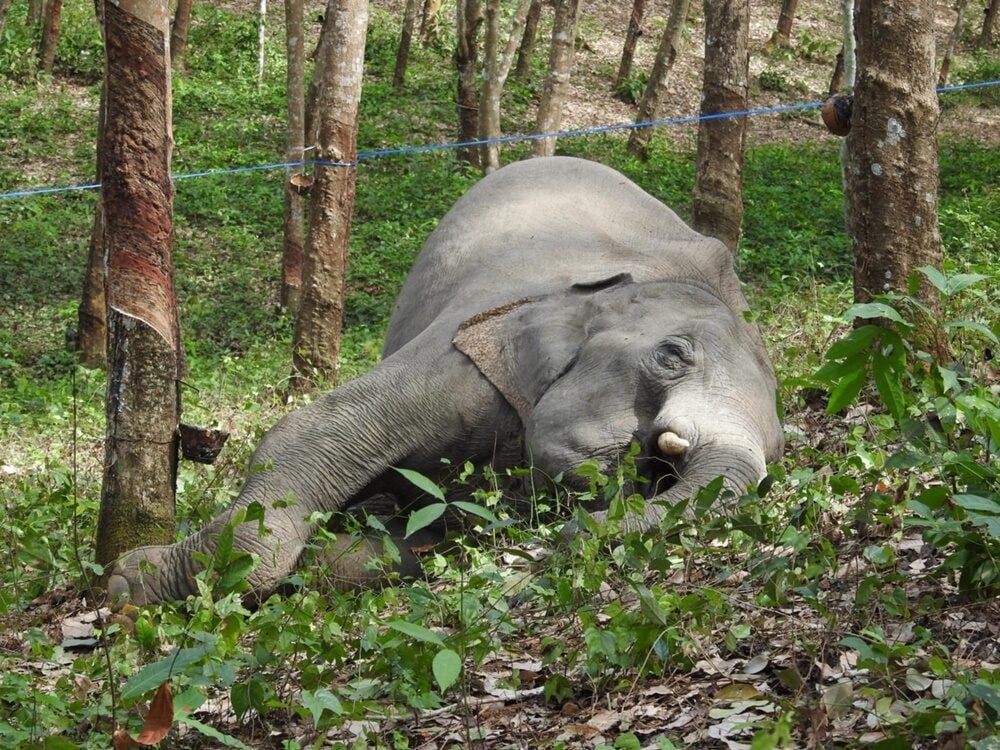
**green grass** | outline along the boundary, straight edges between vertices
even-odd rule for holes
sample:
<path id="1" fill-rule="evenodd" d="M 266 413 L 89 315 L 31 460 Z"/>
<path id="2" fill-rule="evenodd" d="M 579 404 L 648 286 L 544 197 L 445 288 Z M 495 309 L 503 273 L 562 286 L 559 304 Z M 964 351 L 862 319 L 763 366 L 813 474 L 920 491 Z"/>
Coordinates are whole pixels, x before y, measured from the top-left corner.
<path id="1" fill-rule="evenodd" d="M 211 693 L 247 715 L 241 739 L 266 726 L 307 730 L 370 720 L 399 707 L 433 709 L 474 689 L 471 683 L 443 689 L 433 667 L 443 649 L 459 654 L 467 670 L 490 671 L 492 654 L 527 666 L 503 675 L 502 688 L 528 688 L 534 671 L 553 719 L 567 700 L 582 707 L 639 694 L 651 680 L 664 689 L 688 676 L 705 653 L 740 661 L 779 647 L 766 716 L 753 724 L 760 737 L 807 725 L 828 687 L 808 666 L 852 653 L 862 660 L 854 699 L 902 742 L 931 744 L 955 729 L 974 739 L 995 731 L 998 714 L 997 670 L 970 671 L 962 664 L 969 634 L 950 630 L 942 614 L 957 609 L 977 623 L 976 587 L 954 594 L 964 565 L 989 582 L 998 542 L 957 505 L 943 504 L 922 520 L 928 565 L 950 565 L 916 580 L 899 572 L 912 555 L 895 547 L 917 517 L 911 504 L 929 487 L 953 487 L 975 497 L 996 495 L 995 442 L 982 439 L 999 421 L 987 379 L 986 339 L 969 325 L 954 332 L 956 362 L 944 366 L 916 359 L 901 381 L 908 411 L 901 425 L 881 410 L 831 418 L 809 405 L 829 343 L 850 330 L 839 315 L 850 303 L 851 252 L 843 230 L 838 142 L 756 146 L 747 153 L 741 274 L 782 379 L 781 394 L 790 422 L 789 450 L 770 496 L 743 498 L 737 519 L 679 520 L 653 539 L 602 528 L 569 551 L 554 544 L 551 519 L 565 497 L 541 497 L 530 519 L 506 503 L 505 477 L 486 476 L 474 499 L 505 522 L 454 552 L 461 564 L 427 560 L 438 580 L 352 596 L 325 590 L 321 565 L 301 572 L 298 590 L 251 613 L 222 585 L 224 566 L 205 577 L 216 596 L 142 612 L 130 637 L 111 637 L 111 675 L 119 688 L 171 646 L 202 650 L 173 678 L 178 700 L 196 704 Z M 41 732 L 59 732 L 77 747 L 106 747 L 111 707 L 108 667 L 100 652 L 74 657 L 71 676 L 26 671 L 1 639 L 16 633 L 31 665 L 57 665 L 66 655 L 42 628 L 59 618 L 31 600 L 82 579 L 77 557 L 89 561 L 99 499 L 104 429 L 104 373 L 79 368 L 65 344 L 65 331 L 74 325 L 94 206 L 92 191 L 0 200 L 0 623 L 0 745 L 25 746 Z M 177 494 L 182 535 L 227 505 L 262 434 L 284 411 L 292 320 L 278 311 L 283 175 L 278 170 L 178 180 L 175 201 L 175 271 L 188 372 L 183 389 L 185 419 L 229 428 L 234 435 L 216 467 L 182 464 Z M 174 78 L 175 174 L 282 161 L 284 76 L 279 29 L 270 29 L 265 80 L 256 84 L 256 24 L 214 4 L 196 4 L 187 67 Z M 55 81 L 35 76 L 21 4 L 13 4 L 0 54 L 0 191 L 92 181 L 99 50 L 88 2 L 67 2 Z M 455 199 L 479 178 L 444 151 L 368 160 L 359 166 L 342 363 L 347 378 L 374 364 L 394 298 L 420 245 Z M 946 300 L 943 319 L 997 328 L 1000 230 L 1000 148 L 972 140 L 945 140 L 940 148 L 940 217 L 949 270 L 986 276 L 968 292 Z M 368 150 L 448 141 L 454 117 L 448 39 L 440 49 L 415 46 L 406 85 L 398 92 L 389 85 L 398 33 L 394 19 L 376 10 L 369 39 L 359 147 Z M 694 177 L 694 155 L 658 136 L 646 162 L 628 156 L 621 136 L 561 138 L 559 152 L 607 162 L 688 218 Z M 539 55 L 529 82 L 512 82 L 505 104 L 505 132 L 528 132 L 543 61 Z M 421 739 L 399 716 L 358 745 L 408 747 Z M 539 545 L 555 549 L 534 579 L 524 579 L 509 559 Z M 953 682 L 944 698 L 915 690 L 913 673 Z M 141 695 L 126 698 L 121 719 L 135 730 Z M 914 638 L 898 643 L 885 634 L 908 622 Z M 594 478 L 594 492 L 612 491 L 619 477 Z M 527 144 L 504 147 L 506 161 L 527 155 Z M 908 723 L 893 723 L 889 710 L 907 712 Z"/>

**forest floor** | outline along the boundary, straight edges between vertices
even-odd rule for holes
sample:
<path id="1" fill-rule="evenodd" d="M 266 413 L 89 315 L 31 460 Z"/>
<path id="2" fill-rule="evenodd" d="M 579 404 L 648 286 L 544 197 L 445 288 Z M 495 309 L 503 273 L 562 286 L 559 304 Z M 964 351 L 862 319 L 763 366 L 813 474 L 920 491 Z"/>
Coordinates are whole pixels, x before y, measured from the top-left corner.
<path id="1" fill-rule="evenodd" d="M 910 746 L 986 748 L 1000 711 L 1000 602 L 992 595 L 978 599 L 940 567 L 971 532 L 966 524 L 946 550 L 903 521 L 905 498 L 932 475 L 930 467 L 888 467 L 903 439 L 867 404 L 831 417 L 803 389 L 830 342 L 847 329 L 838 313 L 849 303 L 836 150 L 816 111 L 750 117 L 744 269 L 783 384 L 789 442 L 784 482 L 756 508 L 763 541 L 738 543 L 686 529 L 669 562 L 640 581 L 609 544 L 602 559 L 542 557 L 532 530 L 464 550 L 484 579 L 477 584 L 427 564 L 437 578 L 402 592 L 315 601 L 297 594 L 273 605 L 284 633 L 268 630 L 267 612 L 241 613 L 230 597 L 141 614 L 131 635 L 114 637 L 110 681 L 95 638 L 92 605 L 80 592 L 78 554 L 88 560 L 103 461 L 103 375 L 74 367 L 61 339 L 72 322 L 93 207 L 90 196 L 1 204 L 0 296 L 7 328 L 0 331 L 0 498 L 5 517 L 0 530 L 0 738 L 14 748 L 57 734 L 44 747 L 107 747 L 111 694 L 176 645 L 189 651 L 219 635 L 233 639 L 175 676 L 175 688 L 193 702 L 169 741 L 171 747 L 212 747 L 238 741 L 253 747 L 592 748 Z M 289 404 L 283 397 L 289 319 L 275 314 L 273 272 L 280 249 L 280 188 L 263 176 L 177 183 L 178 292 L 191 371 L 184 414 L 229 428 L 235 435 L 219 467 L 181 470 L 179 504 L 186 529 L 201 523 L 238 488 L 251 447 Z M 280 84 L 246 85 L 256 61 L 237 44 L 254 45 L 256 1 L 236 0 L 197 10 L 191 75 L 176 80 L 177 172 L 274 162 L 282 152 Z M 419 243 L 457 194 L 475 178 L 446 163 L 411 161 L 361 174 L 343 373 L 357 375 L 376 358 L 391 297 Z M 84 42 L 70 72 L 0 92 L 0 189 L 87 182 L 92 168 L 97 93 Z M 997 103 L 942 97 L 942 202 L 946 241 L 961 270 L 995 264 L 1000 134 Z M 448 55 L 416 50 L 408 92 L 391 93 L 385 84 L 401 2 L 386 0 L 370 42 L 373 73 L 361 149 L 449 140 L 452 131 L 450 83 L 435 84 Z M 790 51 L 769 49 L 778 2 L 751 3 L 752 108 L 814 102 L 825 99 L 840 34 L 835 3 L 801 0 Z M 584 2 L 565 130 L 631 122 L 636 107 L 610 95 L 631 2 Z M 659 147 L 648 165 L 626 159 L 617 134 L 593 143 L 562 139 L 564 152 L 609 160 L 682 211 L 690 186 L 696 125 L 661 127 Z M 419 607 L 467 658 L 461 681 L 434 704 L 430 641 L 421 649 L 386 638 L 384 620 Z M 693 7 L 664 118 L 696 116 L 700 98 L 701 16 Z M 530 596 L 500 596 L 525 575 L 560 581 L 554 570 L 572 579 L 578 598 L 554 604 L 541 586 Z M 652 3 L 633 69 L 648 70 L 666 17 L 665 2 Z M 504 127 L 511 133 L 529 132 L 535 82 L 511 91 Z M 972 18 L 953 70 L 996 69 L 995 57 L 972 54 Z M 980 350 L 968 372 L 994 394 L 998 375 Z M 130 695 L 118 717 L 135 730 L 149 702 Z M 269 63 L 281 56 L 281 14 L 271 8 Z M 938 2 L 939 49 L 955 23 L 951 3 Z M 996 287 L 969 314 L 988 321 Z M 467 598 L 482 609 L 464 634 Z M 81 516 L 70 527 L 65 509 L 76 504 Z M 235 37 L 227 10 L 246 23 Z M 199 84 L 198 65 L 219 80 Z M 637 643 L 670 643 L 670 653 Z"/>

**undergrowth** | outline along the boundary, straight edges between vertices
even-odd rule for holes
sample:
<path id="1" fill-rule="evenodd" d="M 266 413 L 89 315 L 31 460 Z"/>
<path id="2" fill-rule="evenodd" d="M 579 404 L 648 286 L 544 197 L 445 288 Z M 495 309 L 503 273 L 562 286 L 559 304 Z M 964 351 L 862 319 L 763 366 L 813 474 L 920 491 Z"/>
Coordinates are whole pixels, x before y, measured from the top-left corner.
<path id="1" fill-rule="evenodd" d="M 835 724 L 862 712 L 850 731 L 878 733 L 887 748 L 955 741 L 986 748 L 1000 715 L 996 638 L 969 636 L 968 624 L 993 628 L 1000 575 L 1000 420 L 994 359 L 998 329 L 1000 213 L 996 147 L 965 139 L 942 142 L 940 215 L 947 260 L 943 275 L 930 277 L 942 295 L 939 313 L 903 295 L 850 306 L 850 249 L 843 231 L 837 142 L 762 145 L 748 152 L 740 271 L 779 371 L 789 450 L 760 489 L 735 499 L 710 486 L 685 516 L 678 507 L 654 533 L 625 532 L 614 519 L 576 539 L 561 539 L 567 506 L 596 498 L 633 510 L 642 499 L 623 493 L 635 469 L 627 459 L 612 477 L 589 471 L 590 492 L 574 497 L 551 487 L 523 510 L 519 474 L 494 476 L 486 466 L 461 466 L 456 485 L 434 489 L 469 527 L 451 550 L 424 557 L 426 579 L 359 594 L 333 591 L 322 564 L 323 536 L 316 541 L 316 559 L 255 610 L 241 602 L 242 579 L 252 561 L 223 548 L 200 578 L 200 593 L 185 602 L 127 612 L 80 639 L 59 630 L 89 574 L 103 456 L 104 374 L 78 367 L 66 343 L 74 318 L 95 201 L 89 191 L 0 201 L 0 445 L 0 742 L 6 747 L 106 747 L 115 721 L 136 733 L 153 690 L 170 678 L 176 722 L 190 731 L 179 743 L 306 747 L 316 743 L 403 748 L 417 744 L 411 723 L 488 686 L 568 712 L 696 674 L 726 712 L 739 705 L 742 738 L 760 748 L 788 745 L 792 736 L 841 738 Z M 282 174 L 258 172 L 181 180 L 175 198 L 177 288 L 189 371 L 183 389 L 185 417 L 230 428 L 235 437 L 215 467 L 182 465 L 178 485 L 179 534 L 198 527 L 231 501 L 259 436 L 284 412 L 291 320 L 278 311 Z M 56 80 L 38 79 L 21 3 L 12 5 L 0 53 L 0 190 L 91 181 L 100 51 L 87 3 L 66 3 Z M 256 85 L 256 25 L 224 8 L 197 4 L 187 66 L 174 80 L 177 174 L 281 160 L 284 74 L 279 34 L 269 37 L 266 77 Z M 359 171 L 342 368 L 348 378 L 376 362 L 392 301 L 423 239 L 477 175 L 438 152 L 367 161 Z M 447 45 L 415 48 L 407 85 L 397 92 L 389 84 L 398 32 L 388 16 L 375 13 L 359 141 L 362 150 L 440 141 L 454 114 Z M 657 139 L 644 163 L 628 156 L 620 137 L 563 139 L 559 151 L 611 164 L 687 217 L 694 175 L 693 155 Z M 527 132 L 538 77 L 511 86 L 505 131 Z M 614 747 L 675 747 L 685 736 L 681 727 L 651 735 L 623 728 Z M 932 326 L 951 344 L 949 361 L 938 361 L 910 340 L 916 326 Z M 895 322 L 887 332 L 857 325 L 872 315 Z M 993 63 L 976 59 L 956 75 L 969 76 Z M 518 145 L 504 148 L 505 160 L 527 154 Z M 465 726 L 464 742 L 480 741 L 476 726 Z"/>

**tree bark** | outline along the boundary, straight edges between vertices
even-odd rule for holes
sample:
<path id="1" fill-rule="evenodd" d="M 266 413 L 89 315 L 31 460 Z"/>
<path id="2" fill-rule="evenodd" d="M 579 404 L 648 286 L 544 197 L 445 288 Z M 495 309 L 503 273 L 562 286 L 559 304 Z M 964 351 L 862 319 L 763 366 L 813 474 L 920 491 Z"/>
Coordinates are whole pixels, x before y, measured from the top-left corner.
<path id="1" fill-rule="evenodd" d="M 1000 0 L 990 0 L 985 12 L 982 30 L 979 41 L 979 47 L 989 49 L 993 43 L 993 29 L 1000 5 Z"/>
<path id="2" fill-rule="evenodd" d="M 105 3 L 106 113 L 102 149 L 102 193 L 105 210 L 105 243 L 108 337 L 107 430 L 102 494 L 96 545 L 97 561 L 105 565 L 136 545 L 169 543 L 175 539 L 174 508 L 179 416 L 179 334 L 172 262 L 171 101 L 167 0 L 135 0 L 127 4 Z"/>
<path id="3" fill-rule="evenodd" d="M 421 0 L 406 0 L 401 35 L 396 57 L 393 78 L 393 86 L 398 89 L 403 85 L 418 12 Z"/>
<path id="4" fill-rule="evenodd" d="M 2 39 L 7 15 L 11 1 L 12 0 L 0 0 L 0 39 Z"/>
<path id="5" fill-rule="evenodd" d="M 44 7 L 43 0 L 29 0 L 26 20 L 28 26 L 32 27 L 37 25 L 41 20 Z"/>
<path id="6" fill-rule="evenodd" d="M 517 61 L 515 67 L 515 77 L 523 80 L 529 75 L 531 59 L 533 53 L 542 7 L 541 0 L 532 0 L 526 18 L 524 30 L 517 54 Z"/>
<path id="7" fill-rule="evenodd" d="M 483 17 L 479 0 L 456 0 L 456 47 L 455 58 L 457 76 L 458 142 L 468 143 L 477 140 L 479 129 L 478 97 L 476 89 L 477 42 L 478 30 Z M 480 148 L 472 146 L 457 149 L 457 158 L 475 167 L 480 166 Z"/>
<path id="8" fill-rule="evenodd" d="M 258 88 L 262 85 L 265 67 L 265 50 L 266 26 L 267 0 L 259 0 L 258 9 L 258 67 L 257 76 Z"/>
<path id="9" fill-rule="evenodd" d="M 946 48 L 942 59 L 938 81 L 938 86 L 945 86 L 948 81 L 950 69 L 951 59 L 961 34 L 962 26 L 967 0 L 957 0 L 955 8 L 956 12 L 956 19 L 955 24 L 948 39 Z"/>
<path id="10" fill-rule="evenodd" d="M 781 8 L 779 14 L 776 30 L 771 38 L 770 43 L 775 46 L 786 47 L 790 47 L 791 31 L 798 2 L 798 0 L 782 0 Z"/>
<path id="11" fill-rule="evenodd" d="M 658 48 L 651 73 L 639 105 L 636 123 L 642 123 L 662 117 L 663 103 L 667 100 L 669 73 L 674 63 L 681 39 L 689 8 L 689 0 L 672 0 L 668 22 Z M 648 145 L 652 137 L 652 127 L 634 128 L 630 133 L 627 147 L 630 152 L 642 158 L 647 157 Z"/>
<path id="12" fill-rule="evenodd" d="M 305 239 L 305 217 L 304 198 L 294 187 L 293 178 L 303 173 L 305 138 L 305 102 L 304 77 L 305 55 L 303 9 L 303 0 L 285 0 L 287 76 L 287 130 L 286 161 L 297 165 L 287 168 L 284 195 L 284 210 L 281 303 L 284 308 L 295 314 L 299 306 L 302 282 L 303 250 Z"/>
<path id="13" fill-rule="evenodd" d="M 743 217 L 742 182 L 747 122 L 745 117 L 726 117 L 715 119 L 704 119 L 699 122 L 697 152 L 697 170 L 693 204 L 693 228 L 701 233 L 718 238 L 735 254 L 737 249 Z M 746 110 L 749 88 L 749 0 L 705 0 L 705 59 L 701 116 Z"/>
<path id="14" fill-rule="evenodd" d="M 48 0 L 45 11 L 40 51 L 40 69 L 51 76 L 53 70 L 55 56 L 59 37 L 62 0 Z"/>
<path id="15" fill-rule="evenodd" d="M 439 16 L 442 0 L 424 0 L 420 33 L 423 46 L 430 45 L 435 38 L 437 38 L 439 31 Z"/>
<path id="16" fill-rule="evenodd" d="M 562 111 L 573 65 L 576 27 L 580 0 L 555 0 L 555 11 L 549 61 L 549 74 L 545 82 L 539 104 L 536 128 L 538 134 L 557 132 L 561 125 Z M 533 145 L 533 157 L 554 156 L 556 145 L 556 136 L 536 139 Z"/>
<path id="17" fill-rule="evenodd" d="M 179 70 L 183 69 L 193 7 L 193 0 L 178 0 L 171 31 L 170 41 L 171 63 L 174 69 Z"/>
<path id="18" fill-rule="evenodd" d="M 637 42 L 642 33 L 642 23 L 645 11 L 646 0 L 634 0 L 631 12 L 619 68 L 615 79 L 614 88 L 618 89 L 630 74 Z"/>
<path id="19" fill-rule="evenodd" d="M 842 7 L 843 77 L 844 91 L 849 94 L 853 92 L 856 78 L 857 62 L 856 41 L 854 19 L 855 0 L 841 0 Z"/>
<path id="20" fill-rule="evenodd" d="M 511 30 L 502 52 L 500 48 L 500 0 L 487 0 L 485 16 L 484 69 L 482 90 L 480 100 L 479 136 L 481 140 L 487 141 L 498 138 L 501 134 L 500 123 L 500 98 L 510 70 L 531 0 L 519 0 L 511 24 Z M 499 143 L 485 143 L 482 147 L 482 160 L 484 169 L 489 172 L 500 168 Z"/>
<path id="21" fill-rule="evenodd" d="M 844 47 L 837 53 L 835 65 L 834 69 L 828 89 L 828 95 L 831 96 L 841 91 L 844 85 Z"/>
<path id="22" fill-rule="evenodd" d="M 855 253 L 854 286 L 855 299 L 862 303 L 887 290 L 907 291 L 910 274 L 921 265 L 940 266 L 942 253 L 938 219 L 938 165 L 936 131 L 938 119 L 938 101 L 935 89 L 934 4 L 909 2 L 887 9 L 871 0 L 859 0 L 855 17 L 858 64 L 851 129 L 846 139 L 845 188 L 849 221 Z M 939 295 L 922 277 L 918 294 L 928 305 L 935 306 Z"/>
<path id="23" fill-rule="evenodd" d="M 345 293 L 350 227 L 355 196 L 358 112 L 362 86 L 368 11 L 368 0 L 329 0 L 322 32 L 329 40 L 319 45 L 324 54 L 317 62 L 320 84 L 317 109 L 318 133 L 314 184 L 312 189 L 309 216 L 309 230 L 304 259 L 302 296 L 294 328 L 292 389 L 301 392 L 312 385 L 331 384 L 336 380 Z M 344 163 L 349 166 L 336 166 L 322 162 Z"/>
<path id="24" fill-rule="evenodd" d="M 106 366 L 107 337 L 104 258 L 105 224 L 103 199 L 100 191 L 96 201 L 94 222 L 91 235 L 81 303 L 78 309 L 78 329 L 77 346 L 81 363 L 92 368 L 101 368 Z M 97 181 L 102 179 L 102 159 L 105 122 L 105 93 L 102 85 L 98 116 L 96 165 Z"/>

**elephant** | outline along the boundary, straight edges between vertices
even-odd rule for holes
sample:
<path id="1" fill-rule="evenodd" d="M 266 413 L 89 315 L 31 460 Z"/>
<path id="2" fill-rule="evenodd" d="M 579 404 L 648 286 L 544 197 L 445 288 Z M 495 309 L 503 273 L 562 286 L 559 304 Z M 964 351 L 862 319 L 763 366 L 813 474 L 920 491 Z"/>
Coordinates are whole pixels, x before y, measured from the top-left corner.
<path id="1" fill-rule="evenodd" d="M 587 481 L 573 471 L 588 460 L 611 472 L 635 441 L 646 512 L 625 517 L 627 528 L 650 529 L 674 505 L 719 476 L 736 493 L 756 484 L 782 453 L 783 434 L 776 408 L 776 379 L 760 333 L 747 319 L 747 307 L 728 247 L 689 228 L 674 212 L 619 173 L 599 163 L 571 157 L 548 157 L 512 163 L 483 178 L 458 200 L 425 242 L 406 278 L 393 310 L 378 365 L 283 418 L 261 439 L 243 488 L 230 509 L 175 545 L 136 548 L 117 561 L 107 582 L 108 593 L 140 604 L 182 599 L 196 591 L 197 552 L 212 555 L 221 531 L 236 510 L 259 502 L 265 510 L 263 522 L 243 522 L 233 530 L 233 549 L 255 554 L 259 562 L 249 575 L 250 596 L 268 596 L 295 567 L 317 529 L 316 513 L 346 511 L 374 497 L 389 495 L 405 507 L 421 494 L 393 468 L 413 469 L 434 480 L 451 464 L 468 460 L 500 469 L 528 465 L 538 476 L 563 476 L 568 486 Z M 376 539 L 345 537 L 338 573 L 348 585 L 372 585 L 377 577 L 365 563 L 381 549 Z M 411 541 L 397 535 L 403 566 L 412 565 Z"/>

